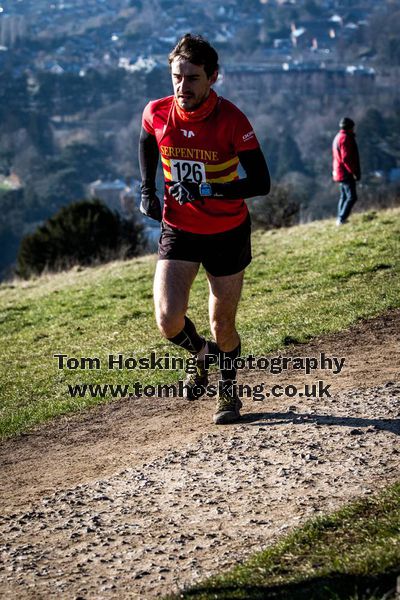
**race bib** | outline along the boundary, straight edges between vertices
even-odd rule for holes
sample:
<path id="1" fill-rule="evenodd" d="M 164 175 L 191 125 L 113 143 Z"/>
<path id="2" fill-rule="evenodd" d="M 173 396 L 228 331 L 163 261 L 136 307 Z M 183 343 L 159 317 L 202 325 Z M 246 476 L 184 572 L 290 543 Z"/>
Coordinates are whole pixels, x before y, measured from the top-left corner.
<path id="1" fill-rule="evenodd" d="M 188 181 L 196 183 L 201 183 L 206 181 L 205 167 L 204 163 L 194 161 L 178 160 L 171 160 L 171 175 L 173 181 Z"/>

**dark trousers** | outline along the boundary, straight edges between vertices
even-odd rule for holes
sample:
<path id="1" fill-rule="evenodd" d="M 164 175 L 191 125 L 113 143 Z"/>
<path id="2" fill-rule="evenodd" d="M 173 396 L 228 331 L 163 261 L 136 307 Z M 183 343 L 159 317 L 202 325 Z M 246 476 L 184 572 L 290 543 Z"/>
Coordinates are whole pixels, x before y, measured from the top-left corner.
<path id="1" fill-rule="evenodd" d="M 353 205 L 357 201 L 356 182 L 353 178 L 340 183 L 340 196 L 338 206 L 338 220 L 342 223 L 346 221 L 351 212 Z"/>

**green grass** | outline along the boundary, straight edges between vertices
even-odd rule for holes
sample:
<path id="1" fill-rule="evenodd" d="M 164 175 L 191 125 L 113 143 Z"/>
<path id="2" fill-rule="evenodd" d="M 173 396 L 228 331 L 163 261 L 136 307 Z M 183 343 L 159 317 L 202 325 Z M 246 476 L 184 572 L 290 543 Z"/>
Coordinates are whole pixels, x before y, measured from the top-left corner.
<path id="1" fill-rule="evenodd" d="M 312 520 L 263 552 L 259 553 L 246 562 L 227 573 L 209 579 L 175 596 L 169 596 L 170 600 L 181 598 L 201 600 L 243 599 L 304 600 L 373 600 L 395 598 L 396 577 L 400 574 L 400 484 L 396 484 L 377 496 L 357 501 L 333 514 Z"/>
<path id="2" fill-rule="evenodd" d="M 155 256 L 88 269 L 74 269 L 67 273 L 46 276 L 26 282 L 16 282 L 0 285 L 0 436 L 5 437 L 19 433 L 56 416 L 112 399 L 70 398 L 66 384 L 89 383 L 129 384 L 136 381 L 148 384 L 175 382 L 183 373 L 155 370 L 108 370 L 107 355 L 121 353 L 125 356 L 148 357 L 152 351 L 163 357 L 167 352 L 178 357 L 179 352 L 162 339 L 155 326 L 152 299 L 152 281 L 155 265 Z M 317 222 L 288 229 L 254 233 L 253 239 L 254 260 L 246 272 L 245 286 L 238 314 L 238 327 L 242 335 L 243 353 L 265 354 L 272 351 L 283 350 L 288 343 L 299 342 L 348 327 L 360 319 L 374 316 L 400 305 L 400 209 L 355 215 L 350 224 L 338 229 L 332 220 Z M 207 308 L 208 288 L 203 272 L 194 283 L 188 312 L 202 334 L 209 335 Z M 98 357 L 103 367 L 99 370 L 59 369 L 54 355 L 60 353 L 73 357 Z"/>

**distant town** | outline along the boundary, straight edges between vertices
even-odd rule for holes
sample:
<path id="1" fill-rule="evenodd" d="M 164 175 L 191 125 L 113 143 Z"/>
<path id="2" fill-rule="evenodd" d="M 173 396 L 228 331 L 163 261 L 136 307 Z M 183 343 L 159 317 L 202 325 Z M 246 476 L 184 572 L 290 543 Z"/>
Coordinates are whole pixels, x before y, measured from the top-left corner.
<path id="1" fill-rule="evenodd" d="M 55 1 L 41 0 L 0 0 L 0 68 L 12 66 L 15 70 L 46 71 L 57 74 L 78 72 L 82 77 L 90 69 L 122 68 L 130 72 L 142 71 L 149 72 L 159 64 L 165 64 L 165 58 L 178 36 L 188 31 L 198 30 L 220 49 L 225 69 L 255 69 L 259 72 L 280 69 L 284 71 L 309 69 L 342 68 L 350 73 L 373 74 L 373 69 L 368 64 L 368 52 L 364 55 L 360 54 L 358 64 L 346 65 L 342 63 L 341 50 L 343 42 L 360 37 L 379 4 L 371 0 L 357 2 L 328 0 L 317 2 L 310 0 L 258 0 L 243 2 L 230 0 L 214 3 L 210 0 L 187 0 L 184 4 L 177 0 L 84 0 Z M 246 60 L 232 65 L 228 57 L 236 56 L 235 49 L 247 43 Z"/>

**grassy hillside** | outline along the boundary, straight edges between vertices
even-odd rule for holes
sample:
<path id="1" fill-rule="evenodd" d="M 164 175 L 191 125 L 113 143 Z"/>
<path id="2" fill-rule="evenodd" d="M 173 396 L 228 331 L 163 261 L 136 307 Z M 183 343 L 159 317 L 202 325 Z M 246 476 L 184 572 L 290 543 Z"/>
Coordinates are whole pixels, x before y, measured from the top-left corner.
<path id="1" fill-rule="evenodd" d="M 0 285 L 0 333 L 1 337 L 0 386 L 0 436 L 10 436 L 57 415 L 82 409 L 92 404 L 110 400 L 112 393 L 107 393 L 103 399 L 86 397 L 71 398 L 67 384 L 128 384 L 138 381 L 148 384 L 174 382 L 183 375 L 177 371 L 108 369 L 108 356 L 121 354 L 126 358 L 149 357 L 152 351 L 159 356 L 179 356 L 179 352 L 161 339 L 154 322 L 152 300 L 152 279 L 156 257 L 150 256 L 126 262 L 46 276 L 27 282 Z M 315 336 L 345 328 L 362 318 L 373 316 L 400 305 L 400 209 L 377 213 L 354 215 L 350 224 L 338 229 L 332 220 L 311 223 L 290 229 L 254 233 L 254 259 L 246 274 L 246 282 L 238 317 L 238 325 L 243 339 L 243 353 L 265 354 L 296 341 L 303 342 Z M 207 310 L 207 284 L 204 275 L 196 281 L 191 298 L 189 312 L 202 334 L 209 336 Z M 68 364 L 79 368 L 60 368 L 56 353 L 75 359 Z M 81 357 L 96 359 L 90 365 L 86 360 L 82 366 L 79 361 Z"/>

